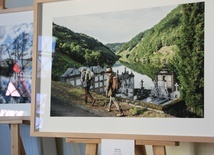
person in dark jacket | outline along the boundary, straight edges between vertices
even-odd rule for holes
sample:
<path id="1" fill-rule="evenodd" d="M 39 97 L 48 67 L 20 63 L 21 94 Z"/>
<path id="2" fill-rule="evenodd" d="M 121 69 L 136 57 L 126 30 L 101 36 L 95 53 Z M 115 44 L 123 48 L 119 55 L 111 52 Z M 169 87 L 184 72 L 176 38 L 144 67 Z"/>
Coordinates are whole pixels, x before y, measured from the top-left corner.
<path id="1" fill-rule="evenodd" d="M 108 74 L 106 84 L 106 96 L 111 98 L 110 99 L 110 100 L 107 106 L 107 111 L 111 112 L 109 111 L 111 111 L 111 106 L 113 102 L 114 104 L 119 111 L 120 112 L 116 115 L 118 116 L 119 116 L 119 117 L 124 115 L 122 108 L 120 106 L 117 101 L 115 97 L 116 97 L 116 92 L 117 94 L 116 90 L 112 89 L 112 79 L 113 73 L 112 68 L 107 68 L 106 72 L 104 72 Z"/>

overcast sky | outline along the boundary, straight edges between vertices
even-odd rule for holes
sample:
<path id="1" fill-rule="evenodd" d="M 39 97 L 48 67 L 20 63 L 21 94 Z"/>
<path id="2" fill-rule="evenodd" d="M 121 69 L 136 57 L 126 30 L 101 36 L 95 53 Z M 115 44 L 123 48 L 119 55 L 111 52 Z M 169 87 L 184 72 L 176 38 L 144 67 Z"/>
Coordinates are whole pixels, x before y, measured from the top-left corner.
<path id="1" fill-rule="evenodd" d="M 96 39 L 104 44 L 109 43 L 122 42 L 126 42 L 128 41 L 139 33 L 146 30 L 151 28 L 163 19 L 170 11 L 177 6 L 165 6 L 163 7 L 159 7 L 124 11 L 114 12 L 95 14 L 91 14 L 75 16 L 63 17 L 54 18 L 53 21 L 57 24 L 68 28 L 75 32 L 84 33 Z"/>

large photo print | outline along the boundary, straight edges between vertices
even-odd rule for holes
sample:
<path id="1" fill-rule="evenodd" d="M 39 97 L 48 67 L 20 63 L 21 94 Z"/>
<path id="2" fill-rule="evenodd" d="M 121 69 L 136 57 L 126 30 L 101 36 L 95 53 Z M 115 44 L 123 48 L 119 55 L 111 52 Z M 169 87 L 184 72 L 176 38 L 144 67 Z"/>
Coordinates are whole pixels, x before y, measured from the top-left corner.
<path id="1" fill-rule="evenodd" d="M 102 117 L 106 116 L 141 117 L 165 117 L 172 118 L 176 117 L 189 118 L 204 118 L 204 23 L 205 11 L 204 2 L 196 2 L 194 3 L 182 4 L 166 6 L 111 12 L 60 17 L 53 18 L 53 35 L 56 39 L 56 49 L 53 56 L 52 69 L 51 104 L 51 116 L 98 116 Z"/>
<path id="2" fill-rule="evenodd" d="M 211 16 L 213 3 L 209 0 L 182 0 L 176 1 L 164 0 L 160 1 L 154 0 L 149 1 L 143 0 L 89 0 L 44 1 L 36 2 L 35 9 L 36 15 L 34 27 L 35 31 L 33 59 L 32 102 L 32 135 L 52 135 L 56 136 L 86 138 L 114 138 L 114 134 L 121 138 L 128 138 L 152 140 L 164 140 L 159 135 L 171 140 L 186 138 L 186 140 L 209 141 L 203 137 L 214 137 L 213 132 L 214 126 L 209 122 L 213 119 L 212 88 L 212 56 L 212 20 Z"/>
<path id="3" fill-rule="evenodd" d="M 5 22 L 0 24 L 0 116 L 18 116 L 29 115 L 30 111 L 29 107 L 30 107 L 31 100 L 32 78 L 32 63 L 33 29 L 33 18 L 32 11 L 22 11 L 24 12 L 12 13 L 0 14 L 0 19 Z M 23 19 L 18 21 L 16 20 L 10 20 L 14 18 L 17 19 L 23 17 Z"/>

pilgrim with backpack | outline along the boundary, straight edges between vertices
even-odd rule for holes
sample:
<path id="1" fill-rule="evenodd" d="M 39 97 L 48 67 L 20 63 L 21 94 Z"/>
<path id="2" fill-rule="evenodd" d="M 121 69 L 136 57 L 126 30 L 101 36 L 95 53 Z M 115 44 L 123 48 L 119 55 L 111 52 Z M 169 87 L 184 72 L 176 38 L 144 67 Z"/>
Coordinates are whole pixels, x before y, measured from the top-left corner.
<path id="1" fill-rule="evenodd" d="M 120 81 L 118 75 L 113 72 L 112 69 L 113 68 L 107 68 L 106 72 L 104 72 L 108 74 L 106 84 L 106 96 L 111 98 L 110 99 L 110 100 L 107 106 L 107 111 L 111 112 L 111 106 L 113 102 L 119 111 L 120 112 L 116 115 L 118 116 L 123 116 L 124 114 L 122 109 L 116 100 L 116 94 L 120 86 Z"/>
<path id="2" fill-rule="evenodd" d="M 93 73 L 90 72 L 92 71 L 85 69 L 87 68 L 83 68 L 81 72 L 81 79 L 82 83 L 85 93 L 85 103 L 89 102 L 88 101 L 88 98 L 90 98 L 90 100 L 92 101 L 92 105 L 91 103 L 92 107 L 96 101 L 90 93 L 90 88 L 92 83 Z"/>

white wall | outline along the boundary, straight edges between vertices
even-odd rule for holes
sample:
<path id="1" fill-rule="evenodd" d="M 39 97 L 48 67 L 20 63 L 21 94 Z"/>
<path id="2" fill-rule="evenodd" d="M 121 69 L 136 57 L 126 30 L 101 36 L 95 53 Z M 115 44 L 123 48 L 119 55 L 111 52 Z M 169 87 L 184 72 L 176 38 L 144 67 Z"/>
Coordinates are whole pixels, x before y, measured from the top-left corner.
<path id="1" fill-rule="evenodd" d="M 214 155 L 214 144 L 208 143 L 196 143 L 195 146 L 195 150 L 196 154 L 194 155 Z"/>
<path id="2" fill-rule="evenodd" d="M 214 144 L 208 143 L 193 143 L 185 142 L 181 142 L 179 146 L 167 146 L 166 149 L 166 154 L 169 155 L 214 155 Z M 151 146 L 146 146 L 147 155 L 153 155 L 152 148 Z"/>

